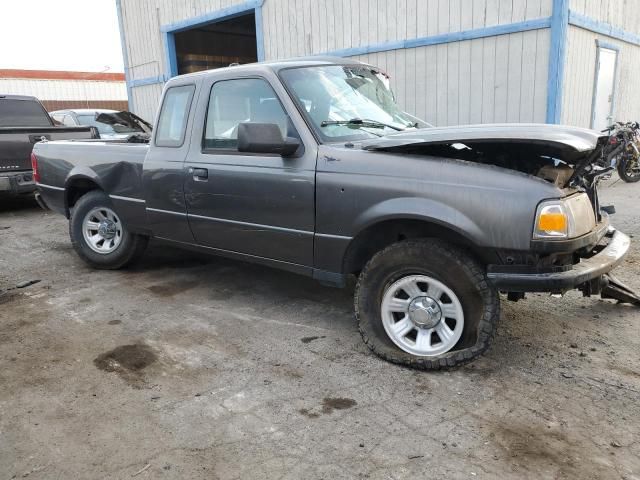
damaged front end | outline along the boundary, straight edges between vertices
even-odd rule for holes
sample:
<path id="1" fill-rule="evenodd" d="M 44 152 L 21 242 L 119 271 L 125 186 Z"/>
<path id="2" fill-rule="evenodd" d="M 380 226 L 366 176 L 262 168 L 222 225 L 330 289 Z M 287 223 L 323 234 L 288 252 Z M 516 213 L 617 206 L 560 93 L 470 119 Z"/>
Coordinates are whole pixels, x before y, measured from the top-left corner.
<path id="1" fill-rule="evenodd" d="M 548 292 L 562 294 L 569 290 L 578 289 L 586 296 L 599 294 L 603 297 L 640 305 L 640 296 L 608 273 L 623 260 L 630 246 L 630 238 L 609 225 L 609 214 L 614 213 L 613 206 L 601 206 L 598 196 L 598 182 L 612 170 L 602 161 L 603 149 L 607 144 L 609 137 L 593 130 L 562 126 L 530 124 L 510 124 L 506 125 L 484 125 L 413 130 L 368 141 L 363 144 L 364 149 L 460 160 L 508 169 L 554 184 L 564 193 L 563 198 L 541 202 L 538 208 L 530 249 L 526 251 L 504 251 L 496 252 L 499 261 L 487 266 L 487 276 L 497 289 L 508 294 L 508 298 L 515 301 L 524 297 L 525 292 Z M 564 233 L 554 231 L 553 218 L 561 218 L 563 210 L 573 210 L 580 212 L 567 218 L 580 218 L 571 225 L 571 220 L 560 226 L 565 228 Z M 541 209 L 547 209 L 545 222 L 550 230 L 536 236 L 536 228 L 541 220 Z"/>
<path id="2" fill-rule="evenodd" d="M 610 137 L 591 130 L 572 127 L 536 124 L 500 124 L 496 125 L 480 125 L 412 130 L 364 142 L 361 148 L 369 150 L 395 152 L 461 160 L 495 166 L 521 172 L 550 182 L 561 188 L 582 188 L 588 193 L 594 191 L 597 180 L 612 169 L 599 166 L 602 150 Z"/>

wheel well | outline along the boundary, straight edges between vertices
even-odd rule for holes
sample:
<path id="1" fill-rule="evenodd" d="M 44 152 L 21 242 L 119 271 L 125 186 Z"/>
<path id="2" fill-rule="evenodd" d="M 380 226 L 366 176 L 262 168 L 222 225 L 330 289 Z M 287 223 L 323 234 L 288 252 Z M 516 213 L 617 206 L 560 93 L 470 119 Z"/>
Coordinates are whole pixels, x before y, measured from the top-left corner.
<path id="1" fill-rule="evenodd" d="M 98 184 L 87 178 L 74 179 L 66 188 L 65 201 L 67 213 L 76 203 L 80 197 L 93 190 L 101 190 Z"/>
<path id="2" fill-rule="evenodd" d="M 375 254 L 391 244 L 407 239 L 424 238 L 436 238 L 441 239 L 466 250 L 476 257 L 482 258 L 486 257 L 486 252 L 479 248 L 463 235 L 447 227 L 427 221 L 406 219 L 408 220 L 390 220 L 381 222 L 368 227 L 358 234 L 350 243 L 345 254 L 343 264 L 343 274 L 357 274 L 363 269 L 365 265 Z"/>

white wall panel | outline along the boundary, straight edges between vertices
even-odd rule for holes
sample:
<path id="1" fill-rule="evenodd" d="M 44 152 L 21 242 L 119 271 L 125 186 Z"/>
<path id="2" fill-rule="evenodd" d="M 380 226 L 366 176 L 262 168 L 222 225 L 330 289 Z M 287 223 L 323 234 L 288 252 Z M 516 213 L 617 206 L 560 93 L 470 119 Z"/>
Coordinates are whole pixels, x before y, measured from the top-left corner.
<path id="1" fill-rule="evenodd" d="M 133 102 L 133 107 L 136 114 L 149 122 L 153 122 L 162 92 L 163 84 L 154 84 L 150 85 L 140 86 L 132 89 Z"/>
<path id="2" fill-rule="evenodd" d="M 545 121 L 546 75 L 548 64 L 549 30 L 540 30 L 442 45 L 376 53 L 360 57 L 382 67 L 391 74 L 398 99 L 410 111 L 436 124 L 471 123 L 497 121 Z M 321 53 L 329 51 L 511 23 L 550 16 L 553 0 L 265 0 L 262 9 L 265 56 L 266 60 Z M 166 72 L 164 46 L 160 26 L 181 21 L 245 2 L 243 0 L 122 0 L 122 12 L 131 77 L 135 79 L 158 76 Z M 162 85 L 133 87 L 133 110 L 147 118 L 154 116 Z"/>
<path id="3" fill-rule="evenodd" d="M 0 83 L 0 91 L 4 94 L 34 96 L 41 100 L 104 100 L 127 101 L 126 83 L 122 81 L 61 80 L 15 79 L 9 79 L 1 78 Z"/>
<path id="4" fill-rule="evenodd" d="M 353 58 L 379 66 L 391 74 L 391 84 L 401 105 L 409 112 L 437 126 L 461 124 L 501 122 L 545 122 L 549 39 L 549 30 L 538 30 L 482 39 L 360 56 Z M 385 62 L 378 61 L 381 55 L 385 56 Z M 407 63 L 406 58 L 415 59 Z"/>
<path id="5" fill-rule="evenodd" d="M 640 34 L 640 2 L 637 0 L 570 0 L 570 9 L 580 14 L 585 15 L 597 21 L 608 23 L 631 33 Z"/>
<path id="6" fill-rule="evenodd" d="M 568 34 L 568 43 L 563 94 L 562 115 L 562 123 L 590 128 L 592 109 L 592 103 L 595 81 L 597 46 L 596 39 L 619 46 L 620 50 L 618 58 L 618 74 L 615 92 L 615 98 L 614 119 L 622 121 L 640 120 L 640 91 L 637 87 L 637 80 L 640 76 L 640 47 L 588 31 L 581 28 L 570 26 Z"/>
<path id="7" fill-rule="evenodd" d="M 323 0 L 264 0 L 263 17 L 265 24 L 265 59 L 274 59 L 328 52 L 348 48 L 454 32 L 471 29 L 523 21 L 550 16 L 552 0 Z M 300 14 L 307 12 L 308 22 Z"/>

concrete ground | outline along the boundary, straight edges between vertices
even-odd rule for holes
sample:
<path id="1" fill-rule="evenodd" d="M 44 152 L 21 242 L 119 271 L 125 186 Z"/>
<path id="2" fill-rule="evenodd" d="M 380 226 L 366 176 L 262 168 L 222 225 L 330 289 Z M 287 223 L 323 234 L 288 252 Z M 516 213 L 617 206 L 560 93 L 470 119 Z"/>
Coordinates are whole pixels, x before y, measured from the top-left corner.
<path id="1" fill-rule="evenodd" d="M 362 343 L 352 316 L 352 292 L 322 287 L 310 279 L 257 266 L 152 246 L 143 261 L 133 269 L 115 272 L 93 271 L 79 260 L 70 246 L 65 218 L 42 211 L 31 202 L 1 200 L 0 207 L 0 339 L 0 478 L 69 479 L 159 478 L 174 479 L 310 479 L 519 478 L 640 479 L 640 309 L 571 293 L 560 299 L 535 294 L 518 303 L 503 302 L 503 315 L 496 342 L 486 356 L 465 368 L 439 373 L 417 372 L 389 364 L 372 355 Z M 602 190 L 603 203 L 616 203 L 615 224 L 638 239 L 618 276 L 640 289 L 640 186 L 609 181 Z M 29 279 L 41 282 L 19 289 L 9 289 Z"/>

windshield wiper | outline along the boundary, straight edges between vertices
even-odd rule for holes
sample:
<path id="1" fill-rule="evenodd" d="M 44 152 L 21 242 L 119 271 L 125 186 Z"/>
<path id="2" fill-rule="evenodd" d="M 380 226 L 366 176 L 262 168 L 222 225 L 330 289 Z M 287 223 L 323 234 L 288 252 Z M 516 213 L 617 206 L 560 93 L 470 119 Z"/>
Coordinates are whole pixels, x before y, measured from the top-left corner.
<path id="1" fill-rule="evenodd" d="M 341 125 L 361 127 L 376 128 L 390 128 L 397 131 L 405 130 L 403 128 L 377 121 L 357 118 L 349 120 L 326 120 L 321 122 L 321 127 L 325 127 L 331 125 Z"/>

